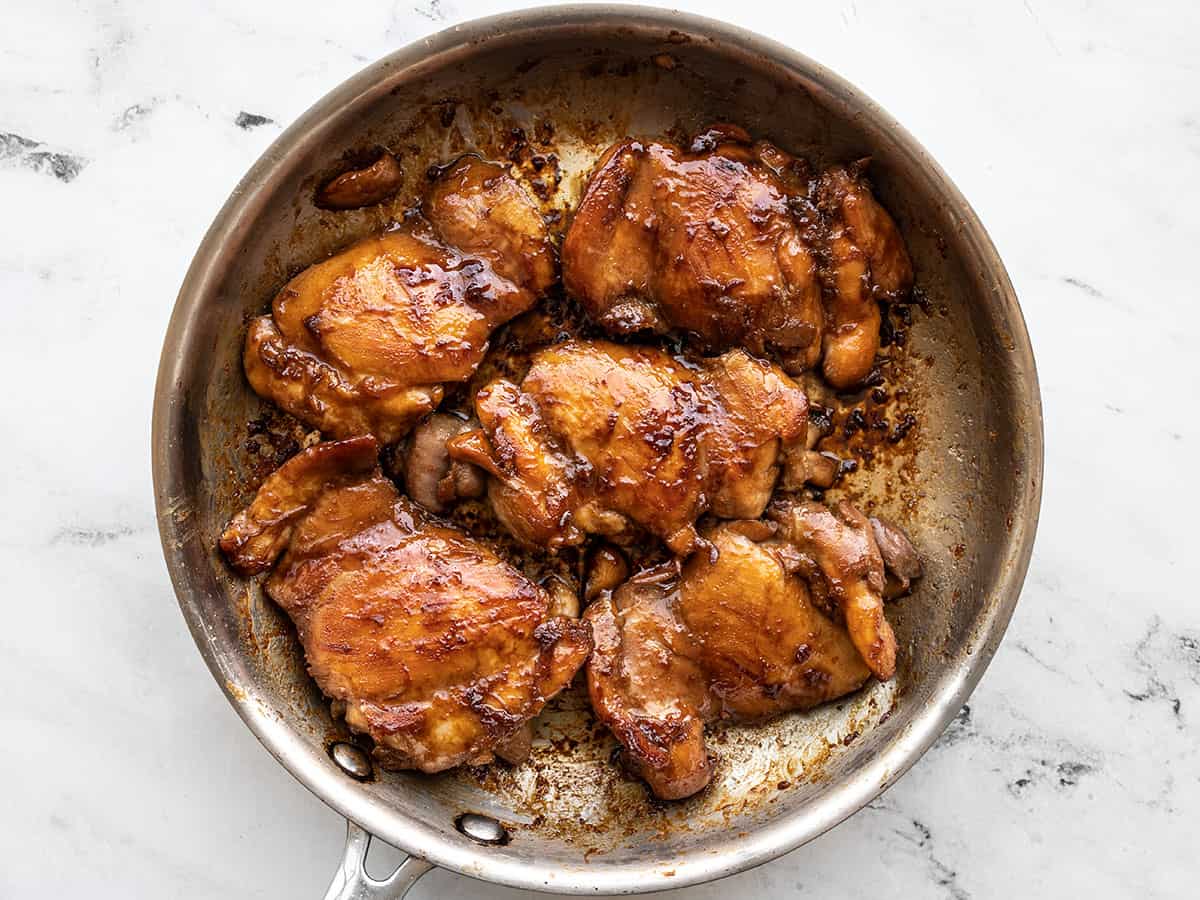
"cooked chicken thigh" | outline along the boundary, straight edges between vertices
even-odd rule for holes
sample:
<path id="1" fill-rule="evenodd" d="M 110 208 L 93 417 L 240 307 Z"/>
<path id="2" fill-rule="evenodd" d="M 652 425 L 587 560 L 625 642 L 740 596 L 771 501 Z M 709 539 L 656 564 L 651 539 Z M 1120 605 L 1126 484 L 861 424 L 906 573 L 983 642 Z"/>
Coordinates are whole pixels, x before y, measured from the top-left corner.
<path id="1" fill-rule="evenodd" d="M 317 445 L 296 455 L 266 480 L 249 507 L 235 517 L 219 543 L 235 569 L 247 575 L 274 567 L 264 589 L 295 621 L 311 674 L 325 694 L 344 707 L 347 725 L 372 737 L 382 766 L 436 772 L 458 765 L 490 762 L 496 755 L 511 759 L 528 750 L 527 724 L 548 699 L 567 686 L 592 649 L 588 624 L 550 614 L 549 595 L 488 549 L 455 529 L 429 521 L 378 469 L 376 439 L 366 436 Z"/>
<path id="2" fill-rule="evenodd" d="M 563 276 L 566 287 L 601 325 L 616 334 L 677 331 L 696 335 L 703 350 L 716 352 L 740 345 L 758 355 L 775 354 L 790 374 L 815 367 L 824 353 L 823 373 L 835 388 L 855 387 L 869 375 L 880 343 L 879 301 L 899 300 L 912 286 L 912 266 L 896 224 L 872 195 L 863 175 L 867 161 L 830 168 L 814 183 L 805 164 L 764 141 L 752 144 L 743 130 L 723 125 L 700 136 L 687 152 L 667 142 L 622 141 L 607 150 L 594 169 L 563 245 Z"/>
<path id="3" fill-rule="evenodd" d="M 442 400 L 444 383 L 468 381 L 486 352 L 490 334 L 499 325 L 530 308 L 555 279 L 554 254 L 544 222 L 526 191 L 499 166 L 466 156 L 435 179 L 422 205 L 425 218 L 413 217 L 400 228 L 360 242 L 296 275 L 275 297 L 271 315 L 254 319 L 247 336 L 243 363 L 252 388 L 292 414 L 334 438 L 373 433 L 383 444 L 395 441 Z"/>
<path id="4" fill-rule="evenodd" d="M 622 141 L 607 150 L 597 163 L 564 241 L 562 256 L 564 285 L 599 323 L 616 334 L 677 330 L 697 336 L 703 349 L 716 352 L 740 345 L 759 357 L 775 350 L 790 373 L 813 367 L 820 357 L 823 320 L 817 256 L 789 210 L 788 187 L 795 161 L 767 143 L 751 146 L 744 131 L 725 125 L 701 137 L 689 152 L 667 142 Z"/>
<path id="5" fill-rule="evenodd" d="M 644 532 L 664 539 L 673 552 L 684 555 L 701 545 L 693 524 L 706 511 L 725 518 L 756 517 L 768 503 L 781 468 L 803 467 L 808 408 L 803 392 L 778 368 L 738 351 L 692 363 L 657 349 L 600 342 L 569 341 L 537 352 L 520 386 L 505 380 L 495 381 L 477 393 L 476 413 L 482 428 L 449 441 L 452 458 L 477 464 L 491 473 L 488 495 L 498 518 L 522 543 L 554 548 L 581 543 L 590 532 L 625 542 Z"/>
<path id="6" fill-rule="evenodd" d="M 774 536 L 769 522 L 724 522 L 706 535 L 720 555 L 696 554 L 679 569 L 671 564 L 638 575 L 588 607 L 585 616 L 592 624 L 596 646 L 588 666 L 588 684 L 594 710 L 623 746 L 628 766 L 645 780 L 656 796 L 666 799 L 684 798 L 702 789 L 712 777 L 711 763 L 704 739 L 704 723 L 723 718 L 747 721 L 761 720 L 786 711 L 810 708 L 859 688 L 871 675 L 845 627 L 818 610 L 804 575 L 804 561 L 795 546 Z"/>

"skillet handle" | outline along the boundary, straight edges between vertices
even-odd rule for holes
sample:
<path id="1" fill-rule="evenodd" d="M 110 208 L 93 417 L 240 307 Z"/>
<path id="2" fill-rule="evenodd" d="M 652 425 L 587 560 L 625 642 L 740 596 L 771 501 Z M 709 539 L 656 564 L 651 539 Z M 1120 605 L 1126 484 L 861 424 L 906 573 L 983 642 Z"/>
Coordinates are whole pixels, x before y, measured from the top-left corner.
<path id="1" fill-rule="evenodd" d="M 365 871 L 365 862 L 372 835 L 351 821 L 347 820 L 347 833 L 343 858 L 325 896 L 325 900 L 399 900 L 404 897 L 419 878 L 435 866 L 426 861 L 410 855 L 390 876 L 383 880 L 375 880 Z"/>

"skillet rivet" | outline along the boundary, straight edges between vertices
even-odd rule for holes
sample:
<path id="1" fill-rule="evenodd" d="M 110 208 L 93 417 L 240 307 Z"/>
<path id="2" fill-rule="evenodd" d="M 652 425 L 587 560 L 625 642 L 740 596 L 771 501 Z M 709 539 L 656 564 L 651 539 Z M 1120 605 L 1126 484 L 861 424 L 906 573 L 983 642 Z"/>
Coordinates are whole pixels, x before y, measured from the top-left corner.
<path id="1" fill-rule="evenodd" d="M 504 826 L 494 818 L 474 813 L 466 813 L 459 816 L 455 821 L 456 828 L 463 834 L 477 843 L 492 845 L 506 844 L 510 836 Z"/>
<path id="2" fill-rule="evenodd" d="M 372 774 L 372 767 L 369 759 L 363 750 L 352 744 L 344 742 L 337 742 L 330 747 L 330 754 L 335 763 L 345 772 L 353 777 L 360 779 L 369 779 Z"/>

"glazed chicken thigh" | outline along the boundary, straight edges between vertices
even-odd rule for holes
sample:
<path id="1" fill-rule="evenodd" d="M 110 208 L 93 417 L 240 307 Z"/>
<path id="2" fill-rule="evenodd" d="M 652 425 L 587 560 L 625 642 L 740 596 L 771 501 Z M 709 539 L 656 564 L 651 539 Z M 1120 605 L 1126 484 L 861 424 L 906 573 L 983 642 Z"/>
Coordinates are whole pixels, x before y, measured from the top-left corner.
<path id="1" fill-rule="evenodd" d="M 642 532 L 662 538 L 673 552 L 684 555 L 702 545 L 693 522 L 706 511 L 725 518 L 757 517 L 768 503 L 780 472 L 803 468 L 808 406 L 803 392 L 778 368 L 738 351 L 692 363 L 658 349 L 599 342 L 568 341 L 537 352 L 520 386 L 501 378 L 479 391 L 474 405 L 481 428 L 450 440 L 450 457 L 479 465 L 492 475 L 487 493 L 498 519 L 524 544 L 554 548 L 582 543 L 589 532 L 626 542 Z"/>
<path id="2" fill-rule="evenodd" d="M 296 275 L 275 297 L 271 314 L 252 321 L 243 354 L 247 378 L 255 391 L 332 438 L 371 434 L 386 444 L 400 439 L 416 421 L 441 403 L 444 383 L 468 381 L 488 348 L 490 334 L 496 327 L 530 308 L 555 279 L 554 255 L 543 219 L 524 189 L 501 167 L 468 155 L 439 175 L 428 189 L 420 216 L 411 217 L 399 229 L 366 239 Z"/>
<path id="3" fill-rule="evenodd" d="M 831 168 L 813 180 L 806 164 L 762 140 L 754 144 L 740 128 L 722 125 L 700 136 L 687 151 L 669 143 L 626 140 L 609 148 L 595 166 L 562 247 L 564 285 L 602 326 L 616 334 L 678 331 L 696 337 L 704 350 L 714 353 L 741 345 L 756 355 L 775 355 L 790 374 L 814 368 L 824 355 L 823 374 L 836 389 L 853 388 L 869 376 L 880 345 L 880 302 L 901 299 L 911 287 L 914 274 L 897 224 L 875 199 L 865 179 L 866 161 Z"/>
<path id="4" fill-rule="evenodd" d="M 703 349 L 716 353 L 739 345 L 759 356 L 775 350 L 790 373 L 813 367 L 819 359 L 824 325 L 817 256 L 789 210 L 788 187 L 795 161 L 767 143 L 752 145 L 742 129 L 724 126 L 701 137 L 689 152 L 667 142 L 626 140 L 608 149 L 595 167 L 563 244 L 563 284 L 599 323 L 615 334 L 677 330 L 697 337 Z"/>
<path id="5" fill-rule="evenodd" d="M 885 680 L 894 672 L 895 639 L 883 615 L 879 585 L 884 567 L 866 518 L 846 503 L 831 511 L 818 503 L 787 501 L 772 506 L 772 520 L 722 522 L 706 533 L 718 555 L 695 554 L 681 568 L 676 562 L 643 571 L 589 606 L 584 617 L 592 624 L 595 648 L 588 665 L 588 688 L 595 712 L 623 746 L 626 763 L 662 799 L 678 799 L 700 791 L 712 777 L 711 761 L 704 740 L 704 723 L 719 719 L 759 721 L 786 711 L 809 708 L 856 690 L 873 674 Z"/>
<path id="6" fill-rule="evenodd" d="M 296 455 L 265 481 L 250 506 L 234 518 L 219 543 L 234 569 L 247 575 L 273 569 L 265 584 L 266 593 L 288 613 L 296 625 L 310 671 L 322 691 L 333 700 L 352 729 L 370 735 L 382 766 L 436 772 L 461 764 L 482 764 L 498 756 L 515 761 L 528 751 L 528 723 L 551 697 L 567 686 L 592 649 L 588 624 L 550 614 L 550 595 L 485 547 L 455 529 L 432 522 L 378 470 L 376 439 L 367 436 L 316 445 Z"/>
<path id="7" fill-rule="evenodd" d="M 812 707 L 859 688 L 871 674 L 843 627 L 816 609 L 806 582 L 797 572 L 791 546 L 771 538 L 771 528 L 762 522 L 728 522 L 720 524 L 707 536 L 720 555 L 695 554 L 681 570 L 672 564 L 643 572 L 589 607 L 585 616 L 592 624 L 596 646 L 588 667 L 589 693 L 598 716 L 624 747 L 626 764 L 663 800 L 690 796 L 708 784 L 713 771 L 704 739 L 704 723 L 717 719 L 760 720 L 785 711 Z"/>

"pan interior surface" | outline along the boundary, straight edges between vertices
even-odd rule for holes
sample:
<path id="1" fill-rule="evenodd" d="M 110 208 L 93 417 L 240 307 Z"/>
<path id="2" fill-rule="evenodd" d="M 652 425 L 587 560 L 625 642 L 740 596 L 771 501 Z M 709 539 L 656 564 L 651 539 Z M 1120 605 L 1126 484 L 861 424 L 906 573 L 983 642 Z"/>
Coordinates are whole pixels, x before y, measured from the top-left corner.
<path id="1" fill-rule="evenodd" d="M 1024 327 L 1003 268 L 965 201 L 921 149 L 871 103 L 812 62 L 738 30 L 677 14 L 561 8 L 485 20 L 383 59 L 320 102 L 270 148 L 221 212 L 186 280 L 164 349 L 154 425 L 156 491 L 165 551 L 186 617 L 207 660 L 238 710 L 272 752 L 324 800 L 386 841 L 468 875 L 528 888 L 580 893 L 662 890 L 731 873 L 789 850 L 853 813 L 901 774 L 938 735 L 982 672 L 1007 623 L 1028 561 L 1040 492 L 1041 436 L 1036 380 Z M 888 387 L 916 423 L 903 441 L 883 447 L 851 477 L 841 495 L 905 525 L 927 566 L 917 591 L 889 608 L 902 650 L 897 678 L 808 713 L 788 715 L 764 726 L 716 726 L 710 744 L 720 758 L 712 787 L 687 802 L 656 803 L 611 760 L 615 744 L 593 720 L 579 685 L 557 699 L 538 722 L 533 756 L 526 764 L 432 775 L 377 772 L 365 783 L 344 776 L 327 754 L 331 743 L 350 738 L 308 677 L 292 627 L 257 587 L 232 575 L 214 550 L 218 534 L 277 460 L 306 437 L 261 426 L 268 409 L 245 385 L 240 356 L 246 323 L 294 272 L 397 219 L 417 194 L 429 168 L 466 152 L 510 161 L 561 227 L 599 150 L 625 135 L 681 137 L 715 122 L 732 122 L 818 164 L 871 156 L 871 180 L 905 233 L 924 300 L 890 368 Z M 311 200 L 320 183 L 385 146 L 397 156 L 406 183 L 391 203 L 352 212 L 323 212 Z M 454 828 L 467 811 L 492 816 L 506 824 L 511 839 L 502 846 L 479 846 Z"/>

